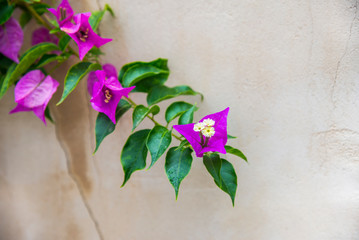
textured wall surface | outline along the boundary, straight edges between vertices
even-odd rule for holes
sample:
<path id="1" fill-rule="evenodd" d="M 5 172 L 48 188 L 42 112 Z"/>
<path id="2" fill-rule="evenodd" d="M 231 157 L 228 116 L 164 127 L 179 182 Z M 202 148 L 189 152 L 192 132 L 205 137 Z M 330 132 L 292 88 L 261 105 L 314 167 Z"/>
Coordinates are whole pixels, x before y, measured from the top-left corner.
<path id="1" fill-rule="evenodd" d="M 162 157 L 150 171 L 136 171 L 124 188 L 120 188 L 123 178 L 119 155 L 131 127 L 131 114 L 127 113 L 120 121 L 116 131 L 105 140 L 96 155 L 92 156 L 94 145 L 94 127 L 96 112 L 90 107 L 85 80 L 59 108 L 54 105 L 60 98 L 61 88 L 50 104 L 57 125 L 46 126 L 31 113 L 7 114 L 15 105 L 11 91 L 0 102 L 0 240 L 141 240 L 145 239 L 270 240 L 359 240 L 359 37 L 358 2 L 345 0 L 309 0 L 305 1 L 283 0 L 254 1 L 250 0 L 181 0 L 119 0 L 70 0 L 77 12 L 95 10 L 109 2 L 117 16 L 114 20 L 107 14 L 99 28 L 102 36 L 115 39 L 102 49 L 107 55 L 101 58 L 102 62 L 116 64 L 118 69 L 125 63 L 138 60 L 149 61 L 159 57 L 168 58 L 171 71 L 169 85 L 189 84 L 206 95 L 203 103 L 197 97 L 185 99 L 198 102 L 201 108 L 194 119 L 230 106 L 229 127 L 230 134 L 240 136 L 231 145 L 239 147 L 248 156 L 249 164 L 229 156 L 237 171 L 239 185 L 234 209 L 228 196 L 218 189 L 205 169 L 200 159 L 195 159 L 190 173 L 181 185 L 179 200 L 175 201 L 174 192 L 165 175 Z M 132 94 L 135 101 L 144 102 L 142 94 Z M 57 80 L 62 81 L 66 72 L 56 72 Z"/>

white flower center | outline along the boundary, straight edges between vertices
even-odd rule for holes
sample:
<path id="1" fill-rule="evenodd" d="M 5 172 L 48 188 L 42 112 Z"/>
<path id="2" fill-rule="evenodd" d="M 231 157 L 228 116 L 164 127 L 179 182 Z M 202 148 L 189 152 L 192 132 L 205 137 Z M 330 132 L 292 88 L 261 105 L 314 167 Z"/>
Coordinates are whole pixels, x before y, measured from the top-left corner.
<path id="1" fill-rule="evenodd" d="M 215 121 L 209 118 L 207 119 L 206 119 L 201 122 L 195 124 L 193 128 L 194 131 L 196 132 L 200 132 L 200 134 L 208 138 L 212 137 L 215 133 L 215 130 L 213 126 L 215 125 Z"/>
<path id="2" fill-rule="evenodd" d="M 215 130 L 214 127 L 206 127 L 201 131 L 204 136 L 207 137 L 211 137 L 215 134 Z"/>
<path id="3" fill-rule="evenodd" d="M 211 127 L 214 126 L 215 122 L 214 120 L 208 118 L 208 119 L 203 120 L 203 124 L 207 126 L 207 127 Z"/>

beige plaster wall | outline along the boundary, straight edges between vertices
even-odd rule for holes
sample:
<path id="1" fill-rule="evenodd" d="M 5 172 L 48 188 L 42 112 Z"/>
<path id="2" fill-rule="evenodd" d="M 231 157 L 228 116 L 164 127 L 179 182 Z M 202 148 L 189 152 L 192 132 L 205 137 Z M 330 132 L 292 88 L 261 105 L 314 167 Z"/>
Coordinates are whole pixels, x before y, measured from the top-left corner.
<path id="1" fill-rule="evenodd" d="M 239 185 L 234 209 L 231 205 L 229 197 L 217 188 L 199 159 L 194 160 L 191 172 L 181 185 L 179 200 L 175 201 L 174 192 L 165 175 L 162 158 L 150 171 L 136 172 L 125 187 L 121 188 L 123 173 L 120 161 L 120 152 L 131 127 L 131 114 L 127 113 L 121 120 L 114 134 L 105 139 L 97 154 L 93 157 L 95 111 L 90 107 L 85 80 L 59 108 L 54 105 L 60 96 L 61 88 L 50 104 L 57 123 L 46 127 L 32 113 L 7 114 L 14 106 L 13 94 L 9 92 L 0 105 L 0 240 L 142 240 L 146 239 L 267 240 L 359 240 L 359 35 L 358 2 L 345 0 L 318 0 L 296 1 L 272 0 L 262 1 L 240 0 L 188 0 L 176 1 L 122 0 L 70 1 L 77 11 L 90 11 L 109 2 L 117 16 L 114 20 L 107 14 L 100 27 L 101 35 L 115 39 L 103 48 L 107 55 L 101 61 L 116 64 L 119 70 L 124 63 L 139 60 L 148 61 L 159 57 L 168 58 L 171 71 L 169 85 L 189 84 L 206 95 L 203 103 L 197 98 L 184 98 L 189 101 L 196 101 L 201 108 L 195 118 L 230 107 L 229 132 L 239 137 L 232 145 L 237 146 L 248 156 L 249 164 L 229 156 L 237 171 Z M 144 102 L 142 94 L 132 94 L 135 101 Z M 65 71 L 55 73 L 60 82 L 65 75 Z"/>

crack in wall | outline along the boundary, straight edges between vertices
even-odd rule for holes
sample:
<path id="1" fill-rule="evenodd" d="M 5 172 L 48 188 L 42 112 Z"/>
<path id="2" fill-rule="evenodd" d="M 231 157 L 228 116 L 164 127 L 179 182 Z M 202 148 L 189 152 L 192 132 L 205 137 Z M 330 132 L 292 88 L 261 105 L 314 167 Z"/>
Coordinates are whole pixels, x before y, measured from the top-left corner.
<path id="1" fill-rule="evenodd" d="M 353 19 L 352 19 L 349 31 L 349 36 L 346 42 L 345 49 L 342 55 L 337 63 L 334 79 L 331 91 L 331 99 L 334 106 L 334 111 L 336 108 L 336 102 L 334 99 L 334 95 L 335 89 L 337 85 L 337 81 L 339 73 L 339 71 L 342 62 L 347 53 L 348 53 L 349 43 L 351 39 L 353 26 L 354 26 L 354 23 L 357 18 L 358 8 L 358 1 L 356 1 L 354 6 L 352 7 L 355 8 L 355 11 Z"/>
<path id="2" fill-rule="evenodd" d="M 94 225 L 100 239 L 100 240 L 104 240 L 104 238 L 98 222 L 95 217 L 91 208 L 88 202 L 84 192 L 79 181 L 74 173 L 68 151 L 67 152 L 66 147 L 60 138 L 59 128 L 55 126 L 55 130 L 57 141 L 59 142 L 60 146 L 64 153 L 66 161 L 66 165 L 68 174 L 71 179 L 74 183 L 81 197 L 83 203 L 90 217 L 90 218 Z"/>

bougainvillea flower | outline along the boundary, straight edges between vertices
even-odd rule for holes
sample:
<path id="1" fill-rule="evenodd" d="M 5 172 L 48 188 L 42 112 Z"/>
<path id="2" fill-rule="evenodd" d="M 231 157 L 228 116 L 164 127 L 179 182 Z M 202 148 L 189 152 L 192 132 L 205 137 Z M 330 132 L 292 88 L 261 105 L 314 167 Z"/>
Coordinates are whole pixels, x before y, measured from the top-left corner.
<path id="1" fill-rule="evenodd" d="M 68 33 L 69 36 L 77 43 L 79 50 L 79 56 L 81 60 L 82 60 L 90 49 L 94 46 L 98 47 L 98 48 L 107 43 L 113 40 L 111 39 L 103 38 L 98 35 L 93 31 L 91 26 L 89 23 L 89 18 L 91 14 L 92 13 L 80 13 L 82 14 L 75 15 L 74 18 L 75 25 L 78 25 L 78 31 L 77 31 L 73 33 Z"/>
<path id="2" fill-rule="evenodd" d="M 74 24 L 71 22 L 74 14 L 74 12 L 69 3 L 68 0 L 63 0 L 56 9 L 52 8 L 49 8 L 48 11 L 49 11 L 53 14 L 54 14 L 57 19 L 60 29 L 66 32 L 67 28 L 72 29 L 72 28 Z"/>
<path id="3" fill-rule="evenodd" d="M 35 45 L 44 42 L 50 42 L 56 44 L 58 43 L 58 38 L 54 35 L 49 33 L 49 30 L 46 28 L 42 27 L 34 31 L 32 35 L 32 45 Z"/>
<path id="4" fill-rule="evenodd" d="M 33 70 L 24 75 L 19 81 L 15 87 L 15 101 L 17 105 L 14 109 L 10 111 L 10 114 L 22 111 L 33 111 L 35 115 L 43 121 L 46 126 L 45 114 L 44 114 L 46 107 L 52 96 L 56 91 L 59 83 L 50 76 L 46 76 L 39 70 Z"/>
<path id="5" fill-rule="evenodd" d="M 89 94 L 92 96 L 93 94 L 93 86 L 95 82 L 99 81 L 95 72 L 96 71 L 93 71 L 89 73 L 88 78 L 87 85 Z M 103 70 L 105 71 L 106 77 L 107 78 L 113 77 L 117 78 L 118 74 L 116 68 L 111 64 L 106 64 L 102 66 Z"/>
<path id="6" fill-rule="evenodd" d="M 93 95 L 90 101 L 92 105 L 95 110 L 103 113 L 108 116 L 111 121 L 116 124 L 115 112 L 118 104 L 122 96 L 128 97 L 131 90 L 135 88 L 134 86 L 127 88 L 123 88 L 117 78 L 118 77 L 112 77 L 106 78 L 106 72 L 103 70 L 99 70 L 94 72 L 95 73 L 99 81 L 95 82 L 93 88 Z"/>
<path id="7" fill-rule="evenodd" d="M 19 63 L 18 54 L 21 48 L 23 41 L 23 32 L 21 27 L 17 20 L 11 17 L 4 25 L 0 25 L 0 53 L 1 53 L 7 57 L 15 62 Z"/>
<path id="8" fill-rule="evenodd" d="M 179 132 L 182 136 L 186 138 L 191 145 L 195 152 L 197 157 L 202 157 L 204 153 L 209 152 L 218 152 L 226 154 L 226 151 L 224 147 L 228 140 L 227 133 L 227 118 L 229 110 L 229 107 L 223 110 L 223 111 L 208 115 L 201 119 L 198 123 L 194 123 L 182 125 L 174 125 L 173 128 Z"/>

